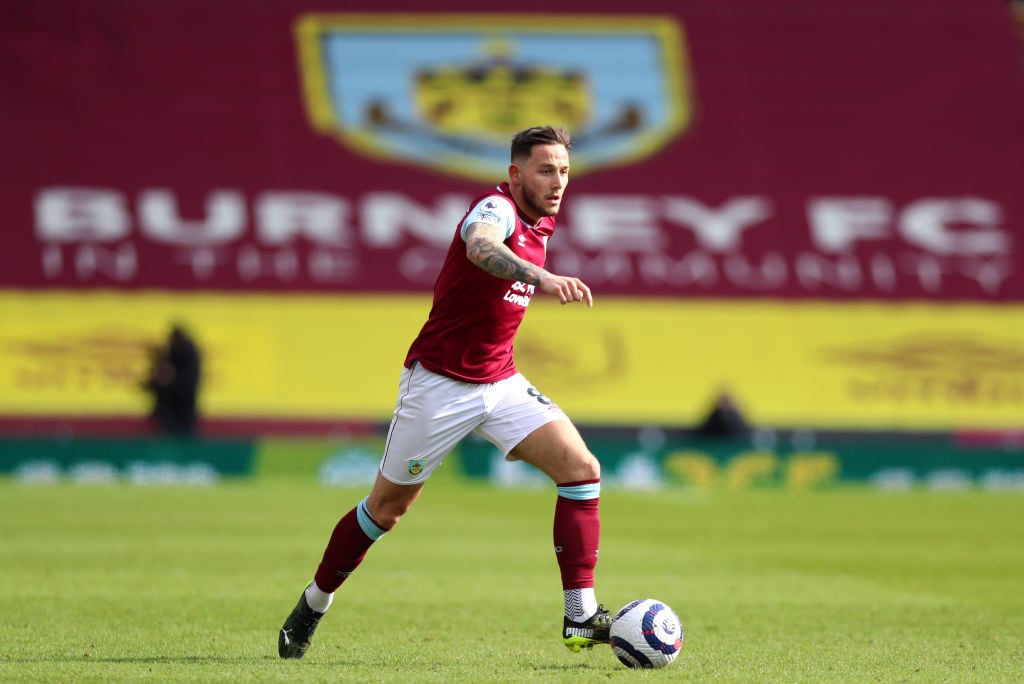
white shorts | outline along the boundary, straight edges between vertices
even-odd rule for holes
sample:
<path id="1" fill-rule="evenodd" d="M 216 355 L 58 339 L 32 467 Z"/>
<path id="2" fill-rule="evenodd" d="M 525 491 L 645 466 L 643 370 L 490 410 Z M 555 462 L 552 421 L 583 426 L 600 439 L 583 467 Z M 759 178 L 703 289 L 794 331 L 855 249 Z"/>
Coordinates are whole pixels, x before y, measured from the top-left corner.
<path id="1" fill-rule="evenodd" d="M 388 432 L 380 469 L 385 478 L 397 484 L 413 484 L 425 481 L 459 442 L 471 432 L 475 432 L 498 447 L 505 456 L 526 437 L 538 428 L 554 420 L 567 418 L 559 407 L 533 387 L 520 372 L 496 383 L 482 384 L 465 383 L 428 371 L 416 362 L 411 369 L 403 369 L 400 380 L 398 400 Z"/>

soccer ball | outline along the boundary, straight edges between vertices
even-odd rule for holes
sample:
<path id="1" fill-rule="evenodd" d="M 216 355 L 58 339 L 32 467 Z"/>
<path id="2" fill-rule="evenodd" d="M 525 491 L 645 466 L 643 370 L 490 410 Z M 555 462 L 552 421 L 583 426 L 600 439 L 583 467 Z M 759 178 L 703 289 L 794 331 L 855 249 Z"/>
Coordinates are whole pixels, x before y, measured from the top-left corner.
<path id="1" fill-rule="evenodd" d="M 622 607 L 614 617 L 610 630 L 610 645 L 617 658 L 627 667 L 653 669 L 665 667 L 675 659 L 683 644 L 683 629 L 680 619 L 670 607 L 656 599 L 637 599 Z"/>

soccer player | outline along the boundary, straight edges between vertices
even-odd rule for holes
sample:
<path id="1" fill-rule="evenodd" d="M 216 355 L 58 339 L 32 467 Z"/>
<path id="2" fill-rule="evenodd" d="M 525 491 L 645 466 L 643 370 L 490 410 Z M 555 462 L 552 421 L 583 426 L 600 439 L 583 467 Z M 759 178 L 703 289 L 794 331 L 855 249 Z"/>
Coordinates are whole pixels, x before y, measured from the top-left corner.
<path id="1" fill-rule="evenodd" d="M 419 496 L 425 482 L 454 446 L 472 431 L 494 443 L 511 460 L 521 460 L 543 471 L 557 486 L 552 535 L 563 588 L 565 612 L 562 635 L 566 647 L 575 652 L 608 642 L 611 617 L 596 600 L 594 585 L 600 530 L 599 511 L 600 465 L 564 412 L 517 371 L 513 356 L 513 339 L 537 288 L 564 303 L 594 304 L 590 289 L 580 278 L 557 275 L 543 269 L 548 244 L 569 178 L 570 135 L 563 127 L 543 126 L 520 131 L 512 140 L 508 181 L 476 198 L 457 228 L 434 288 L 433 304 L 427 320 L 408 352 L 400 378 L 399 393 L 376 480 L 369 495 L 338 521 L 315 574 L 280 631 L 278 643 L 281 658 L 302 658 L 335 592 L 356 569 L 373 543 L 391 530 Z"/>

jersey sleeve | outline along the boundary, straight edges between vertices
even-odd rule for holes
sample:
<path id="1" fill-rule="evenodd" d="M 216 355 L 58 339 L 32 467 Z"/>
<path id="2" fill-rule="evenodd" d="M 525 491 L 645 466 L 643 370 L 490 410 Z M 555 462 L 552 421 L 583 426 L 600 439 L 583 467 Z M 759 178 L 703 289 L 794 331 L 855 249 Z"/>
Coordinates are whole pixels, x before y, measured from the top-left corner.
<path id="1" fill-rule="evenodd" d="M 511 202 L 496 196 L 489 196 L 483 198 L 472 207 L 460 226 L 460 236 L 465 240 L 467 227 L 474 223 L 480 223 L 496 226 L 504 230 L 504 240 L 513 234 L 516 224 L 516 214 Z"/>

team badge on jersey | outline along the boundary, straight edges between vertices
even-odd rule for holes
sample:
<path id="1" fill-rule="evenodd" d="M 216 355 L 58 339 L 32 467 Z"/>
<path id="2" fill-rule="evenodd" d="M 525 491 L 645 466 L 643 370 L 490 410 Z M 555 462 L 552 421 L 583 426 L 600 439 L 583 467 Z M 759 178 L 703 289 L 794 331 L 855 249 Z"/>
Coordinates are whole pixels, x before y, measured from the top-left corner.
<path id="1" fill-rule="evenodd" d="M 380 159 L 409 162 L 466 177 L 490 180 L 506 173 L 509 142 L 515 132 L 539 123 L 565 124 L 573 135 L 573 175 L 643 159 L 657 152 L 683 131 L 690 122 L 689 78 L 682 30 L 674 18 L 662 15 L 394 14 L 314 14 L 301 15 L 295 26 L 307 113 L 313 127 L 357 153 Z"/>
<path id="2" fill-rule="evenodd" d="M 409 459 L 407 469 L 409 474 L 413 476 L 417 475 L 422 472 L 425 467 L 425 459 Z"/>

